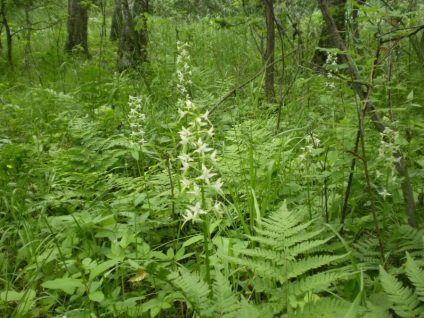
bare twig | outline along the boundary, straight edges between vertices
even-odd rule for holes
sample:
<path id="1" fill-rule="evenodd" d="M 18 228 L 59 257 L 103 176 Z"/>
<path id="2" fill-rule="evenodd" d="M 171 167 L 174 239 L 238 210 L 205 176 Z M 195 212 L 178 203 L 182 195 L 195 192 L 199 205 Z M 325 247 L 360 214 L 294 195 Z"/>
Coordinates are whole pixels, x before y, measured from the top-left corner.
<path id="1" fill-rule="evenodd" d="M 263 68 L 259 71 L 256 74 L 240 85 L 236 87 L 231 90 L 226 94 L 216 103 L 214 107 L 212 107 L 209 113 L 210 114 L 214 112 L 222 103 L 238 91 L 254 80 L 262 74 L 266 69 L 283 60 L 283 58 L 281 58 Z"/>
<path id="2" fill-rule="evenodd" d="M 352 87 L 363 103 L 364 111 L 368 113 L 377 131 L 384 132 L 387 128 L 383 122 L 380 115 L 376 110 L 375 106 L 369 98 L 370 86 L 365 91 L 361 82 L 361 78 L 352 58 L 347 52 L 346 46 L 337 29 L 337 27 L 329 11 L 327 0 L 318 0 L 318 4 L 325 20 L 325 21 L 329 27 L 330 35 L 338 49 L 344 52 L 342 55 L 343 62 L 347 64 L 349 74 L 352 79 Z M 395 165 L 397 172 L 402 179 L 402 183 L 401 185 L 404 198 L 405 210 L 408 217 L 408 224 L 415 228 L 418 228 L 418 218 L 416 210 L 414 197 L 405 159 L 400 151 L 395 151 L 393 154 L 398 160 Z M 371 77 L 372 79 L 375 67 L 374 64 Z"/>

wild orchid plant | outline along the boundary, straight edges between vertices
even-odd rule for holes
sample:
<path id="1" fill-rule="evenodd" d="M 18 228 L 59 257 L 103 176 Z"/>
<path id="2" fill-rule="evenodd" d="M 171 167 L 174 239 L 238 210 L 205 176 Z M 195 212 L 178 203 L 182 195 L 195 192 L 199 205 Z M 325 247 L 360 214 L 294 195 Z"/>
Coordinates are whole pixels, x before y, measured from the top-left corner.
<path id="1" fill-rule="evenodd" d="M 140 161 L 140 157 L 143 148 L 147 142 L 145 138 L 145 131 L 144 129 L 146 118 L 145 114 L 142 111 L 143 104 L 146 104 L 147 100 L 144 96 L 140 97 L 130 96 L 129 97 L 128 105 L 130 110 L 128 115 L 128 119 L 130 127 L 129 149 L 131 149 L 131 153 L 132 157 L 136 160 L 139 173 L 142 174 L 144 170 L 142 166 L 143 164 L 143 160 Z"/>
<path id="2" fill-rule="evenodd" d="M 314 163 L 314 158 L 316 157 L 316 153 L 314 150 L 320 147 L 322 141 L 319 139 L 317 134 L 311 131 L 306 136 L 302 138 L 303 143 L 304 146 L 300 148 L 302 151 L 295 162 L 298 168 L 298 171 L 302 171 L 302 174 L 314 174 L 313 168 L 315 164 Z M 310 185 L 309 181 L 306 185 L 306 193 L 309 210 L 310 218 L 312 218 L 312 206 L 310 197 L 311 193 Z"/>
<path id="3" fill-rule="evenodd" d="M 378 158 L 379 166 L 382 168 L 383 172 L 376 169 L 376 179 L 381 179 L 385 180 L 385 184 L 383 188 L 379 193 L 383 198 L 384 200 L 392 194 L 386 190 L 387 188 L 397 186 L 399 182 L 396 172 L 396 164 L 401 158 L 393 155 L 400 150 L 400 146 L 397 142 L 399 137 L 399 133 L 395 130 L 389 127 L 395 125 L 395 123 L 390 123 L 390 121 L 387 117 L 383 117 L 383 121 L 387 122 L 386 128 L 380 135 L 380 146 L 378 150 Z"/>
<path id="4" fill-rule="evenodd" d="M 328 51 L 326 60 L 325 65 L 332 69 L 334 71 L 329 71 L 327 72 L 327 76 L 326 87 L 331 88 L 335 88 L 335 79 L 333 73 L 338 71 L 337 65 L 337 55 L 333 53 L 329 52 Z"/>
<path id="5" fill-rule="evenodd" d="M 202 222 L 204 230 L 204 245 L 206 261 L 206 281 L 210 284 L 209 254 L 208 245 L 210 232 L 209 231 L 210 211 L 219 215 L 221 212 L 221 203 L 217 200 L 222 192 L 223 183 L 217 172 L 213 169 L 217 161 L 217 151 L 213 146 L 214 128 L 208 117 L 210 111 L 201 112 L 191 99 L 188 87 L 191 83 L 192 72 L 190 66 L 190 56 L 188 52 L 188 43 L 177 42 L 178 54 L 176 64 L 178 81 L 177 88 L 181 96 L 178 103 L 179 109 L 180 122 L 183 122 L 179 132 L 180 140 L 180 149 L 178 157 L 181 172 L 180 177 L 180 195 L 183 206 L 184 213 L 183 217 L 184 221 L 183 225 L 189 222 Z"/>
<path id="6" fill-rule="evenodd" d="M 129 96 L 129 100 L 128 103 L 130 110 L 128 117 L 130 125 L 131 133 L 130 138 L 131 136 L 131 146 L 134 147 L 137 145 L 142 145 L 146 143 L 146 141 L 144 138 L 145 133 L 143 125 L 146 119 L 145 113 L 142 113 L 142 98 L 139 97 Z"/>
<path id="7" fill-rule="evenodd" d="M 185 210 L 184 220 L 184 224 L 189 221 L 201 221 L 200 216 L 205 215 L 209 212 L 220 212 L 220 202 L 216 200 L 217 195 L 221 194 L 223 183 L 214 170 L 214 164 L 216 164 L 217 150 L 212 147 L 212 140 L 214 136 L 214 127 L 208 118 L 209 110 L 201 113 L 192 101 L 187 87 L 192 83 L 191 80 L 192 72 L 189 64 L 190 60 L 190 56 L 188 52 L 188 43 L 177 42 L 178 55 L 176 61 L 177 74 L 178 80 L 177 88 L 183 98 L 180 98 L 178 103 L 179 107 L 178 112 L 180 117 L 180 121 L 184 122 L 179 132 L 180 140 L 180 152 L 178 158 L 181 166 L 180 193 L 186 198 L 187 206 Z"/>

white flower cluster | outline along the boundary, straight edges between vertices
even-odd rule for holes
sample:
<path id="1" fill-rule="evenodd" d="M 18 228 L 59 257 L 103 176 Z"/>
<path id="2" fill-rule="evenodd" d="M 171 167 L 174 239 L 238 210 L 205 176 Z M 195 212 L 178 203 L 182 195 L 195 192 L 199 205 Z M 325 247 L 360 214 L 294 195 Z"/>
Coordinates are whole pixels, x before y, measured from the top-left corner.
<path id="1" fill-rule="evenodd" d="M 380 134 L 380 146 L 378 150 L 378 160 L 381 166 L 387 173 L 383 173 L 376 169 L 376 178 L 379 179 L 383 177 L 386 179 L 386 185 L 391 185 L 396 186 L 398 183 L 398 179 L 396 173 L 396 169 L 395 165 L 401 160 L 400 156 L 395 157 L 395 153 L 400 150 L 400 146 L 395 143 L 399 136 L 399 133 L 390 127 L 386 126 L 385 130 Z M 391 195 L 385 188 L 378 193 L 383 196 L 384 199 Z M 383 118 L 384 121 L 390 121 L 386 118 Z"/>
<path id="2" fill-rule="evenodd" d="M 183 43 L 177 40 L 177 50 L 178 54 L 176 60 L 176 72 L 178 80 L 177 86 L 177 90 L 181 93 L 182 96 L 186 96 L 189 92 L 187 87 L 193 83 L 191 79 L 192 75 L 192 71 L 190 65 L 190 56 L 188 51 L 189 43 Z"/>
<path id="3" fill-rule="evenodd" d="M 299 156 L 300 161 L 304 161 L 306 159 L 310 156 L 314 148 L 320 147 L 319 146 L 321 142 L 320 139 L 318 139 L 317 135 L 312 132 L 305 136 L 305 147 L 301 147 L 302 151 L 303 151 Z"/>
<path id="4" fill-rule="evenodd" d="M 190 221 L 200 221 L 200 216 L 212 211 L 220 213 L 221 208 L 221 204 L 214 199 L 222 192 L 223 183 L 214 171 L 213 166 L 216 162 L 217 151 L 209 144 L 214 135 L 214 128 L 208 118 L 209 111 L 201 114 L 195 105 L 191 100 L 188 88 L 192 83 L 191 79 L 192 73 L 190 66 L 190 56 L 188 50 L 188 44 L 177 41 L 178 54 L 176 62 L 176 71 L 178 79 L 177 87 L 178 91 L 184 99 L 179 99 L 178 103 L 180 120 L 185 122 L 186 126 L 182 126 L 179 132 L 181 149 L 178 158 L 181 165 L 181 194 L 187 195 L 188 206 L 185 210 L 184 223 Z"/>
<path id="5" fill-rule="evenodd" d="M 184 215 L 185 222 L 200 220 L 200 215 L 205 214 L 209 211 L 220 212 L 220 203 L 212 199 L 222 192 L 223 183 L 213 170 L 213 166 L 216 162 L 217 151 L 208 143 L 214 135 L 213 127 L 208 118 L 208 110 L 203 114 L 199 115 L 196 107 L 193 102 L 187 99 L 184 109 L 179 109 L 181 119 L 191 119 L 187 128 L 183 126 L 179 132 L 180 138 L 181 150 L 178 158 L 181 164 L 180 170 L 182 174 L 181 185 L 181 191 L 190 195 L 190 204 L 186 210 L 186 215 Z"/>
<path id="6" fill-rule="evenodd" d="M 145 114 L 142 113 L 142 98 L 139 97 L 129 96 L 128 104 L 130 109 L 129 115 L 128 115 L 131 131 L 131 142 L 132 146 L 139 144 L 141 145 L 146 143 L 144 138 L 145 132 L 143 128 L 143 124 L 146 119 Z"/>
<path id="7" fill-rule="evenodd" d="M 326 65 L 337 66 L 337 55 L 330 52 L 327 53 L 327 58 L 325 63 Z M 332 72 L 328 71 L 327 74 L 328 81 L 326 83 L 326 87 L 333 88 L 335 88 L 334 81 L 333 79 L 332 81 L 333 76 Z M 337 71 L 337 68 L 335 68 L 334 71 Z"/>

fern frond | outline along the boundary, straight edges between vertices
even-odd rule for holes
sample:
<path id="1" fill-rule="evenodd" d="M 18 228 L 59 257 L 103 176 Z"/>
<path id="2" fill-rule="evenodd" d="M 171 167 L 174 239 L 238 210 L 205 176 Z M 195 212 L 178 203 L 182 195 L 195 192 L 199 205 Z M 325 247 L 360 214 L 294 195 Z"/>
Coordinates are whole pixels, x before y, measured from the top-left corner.
<path id="1" fill-rule="evenodd" d="M 255 242 L 261 243 L 264 247 L 264 245 L 269 246 L 274 246 L 276 242 L 276 238 L 277 234 L 275 234 L 275 232 L 265 230 L 257 229 L 256 228 L 257 233 L 262 235 L 263 236 L 259 236 L 245 235 L 250 241 Z"/>
<path id="2" fill-rule="evenodd" d="M 388 298 L 388 295 L 382 291 L 378 293 L 371 294 L 366 302 L 366 309 L 362 312 L 360 317 L 369 318 L 392 318 L 392 315 L 389 314 L 391 303 Z"/>
<path id="3" fill-rule="evenodd" d="M 348 257 L 348 253 L 343 255 L 334 255 L 336 256 L 328 255 L 322 255 L 310 256 L 305 258 L 298 261 L 291 262 L 287 265 L 288 269 L 287 274 L 288 279 L 295 278 L 313 269 L 316 269 L 325 265 L 331 264 L 342 259 Z"/>
<path id="4" fill-rule="evenodd" d="M 261 277 L 280 281 L 283 279 L 284 275 L 283 275 L 285 270 L 282 266 L 279 267 L 269 261 L 260 258 L 253 257 L 255 258 L 238 257 L 240 258 L 225 256 L 228 260 L 236 264 L 246 267 L 250 269 Z M 241 251 L 237 251 L 237 252 L 241 254 Z"/>
<path id="5" fill-rule="evenodd" d="M 250 304 L 247 300 L 242 297 L 241 300 L 241 307 L 238 313 L 238 314 L 237 318 L 266 318 L 266 316 L 261 313 L 256 307 Z"/>
<path id="6" fill-rule="evenodd" d="M 392 303 L 392 307 L 395 311 L 398 316 L 403 317 L 414 317 L 419 315 L 419 310 L 416 309 L 419 306 L 420 302 L 417 297 L 409 287 L 404 287 L 403 284 L 394 277 L 385 271 L 381 265 L 380 268 L 380 278 L 383 288 L 388 295 L 389 299 Z"/>
<path id="7" fill-rule="evenodd" d="M 321 229 L 314 231 L 304 231 L 307 229 L 300 229 L 300 231 L 299 232 L 295 232 L 286 238 L 286 246 L 290 246 L 290 247 L 299 243 L 299 242 L 311 240 L 321 235 L 325 229 L 326 228 L 321 228 Z M 329 236 L 328 239 L 330 239 L 334 236 Z M 296 228 L 297 231 L 300 228 Z"/>
<path id="8" fill-rule="evenodd" d="M 276 263 L 282 259 L 283 259 L 283 253 L 272 250 L 270 250 L 262 248 L 255 248 L 253 249 L 247 249 L 237 250 L 241 253 L 247 256 L 249 256 L 257 258 L 264 260 L 268 260 L 272 262 Z"/>
<path id="9" fill-rule="evenodd" d="M 333 238 L 331 235 L 330 237 L 320 240 L 315 240 L 305 241 L 300 243 L 293 247 L 290 251 L 290 256 L 292 257 L 296 257 L 301 254 L 306 254 L 312 251 L 315 252 L 317 249 L 317 247 L 323 246 Z"/>
<path id="10" fill-rule="evenodd" d="M 287 209 L 286 204 L 283 204 L 278 210 L 274 212 L 267 218 L 262 220 L 263 224 L 263 227 L 267 229 L 269 234 L 265 235 L 276 238 L 282 235 L 284 237 L 288 237 L 300 232 L 309 227 L 312 221 L 302 224 L 298 225 L 302 220 L 303 215 L 299 214 L 290 213 Z M 284 219 L 284 223 L 280 222 Z"/>
<path id="11" fill-rule="evenodd" d="M 406 272 L 406 273 L 408 277 L 415 287 L 415 292 L 421 302 L 424 302 L 424 272 L 419 266 L 413 259 L 410 255 L 411 254 L 407 253 Z"/>
<path id="12" fill-rule="evenodd" d="M 424 258 L 424 230 L 422 229 L 418 230 L 408 225 L 403 225 L 395 230 L 387 247 L 391 247 L 397 254 L 403 256 L 405 252 L 409 252 L 413 258 Z"/>
<path id="13" fill-rule="evenodd" d="M 348 311 L 350 307 L 350 303 L 342 300 L 329 297 L 324 297 L 315 302 L 309 302 L 302 308 L 297 309 L 292 313 L 282 316 L 287 318 L 296 317 L 301 317 L 305 318 L 309 317 L 312 318 L 320 317 L 333 318 L 337 318 L 344 317 Z"/>
<path id="14" fill-rule="evenodd" d="M 210 290 L 208 284 L 203 281 L 197 273 L 191 273 L 181 269 L 179 273 L 177 272 L 173 272 L 166 277 L 175 287 L 179 289 L 186 299 L 188 303 L 192 306 L 195 312 L 201 317 L 207 317 L 211 315 L 213 310 L 213 307 L 210 300 Z"/>
<path id="15" fill-rule="evenodd" d="M 369 239 L 362 240 L 354 244 L 354 254 L 356 258 L 365 263 L 372 266 L 376 270 L 378 270 L 378 265 L 381 261 L 380 259 L 381 255 L 379 251 L 378 238 L 367 238 Z"/>
<path id="16" fill-rule="evenodd" d="M 282 314 L 287 310 L 292 299 L 302 299 L 302 296 L 327 290 L 331 285 L 349 276 L 349 270 L 336 272 L 329 269 L 332 264 L 343 261 L 349 254 L 338 255 L 334 253 L 334 248 L 329 246 L 329 242 L 333 239 L 333 235 L 329 235 L 322 227 L 315 227 L 316 220 L 308 221 L 303 223 L 304 213 L 294 213 L 289 211 L 284 203 L 281 208 L 271 214 L 269 218 L 263 218 L 261 223 L 262 227 L 256 229 L 256 235 L 245 236 L 251 241 L 258 243 L 255 248 L 242 247 L 232 249 L 237 257 L 225 256 L 228 260 L 244 267 L 255 273 L 255 278 L 261 278 L 260 284 L 254 284 L 253 280 L 248 281 L 256 292 L 264 293 L 275 315 Z"/>
<path id="17" fill-rule="evenodd" d="M 223 275 L 220 271 L 215 271 L 215 279 L 213 285 L 213 298 L 214 312 L 213 317 L 233 318 L 232 317 L 236 318 L 240 317 L 239 312 L 241 308 L 241 304 L 236 295 L 233 291 L 227 279 Z"/>
<path id="18" fill-rule="evenodd" d="M 333 283 L 341 279 L 351 275 L 352 274 L 340 272 L 323 272 L 310 276 L 306 277 L 289 284 L 289 291 L 291 295 L 299 296 L 307 292 L 311 291 L 314 293 L 318 293 L 326 289 Z"/>
<path id="19" fill-rule="evenodd" d="M 368 308 L 367 312 L 362 315 L 361 317 L 366 318 L 392 318 L 392 317 L 385 308 L 378 305 L 368 304 Z"/>

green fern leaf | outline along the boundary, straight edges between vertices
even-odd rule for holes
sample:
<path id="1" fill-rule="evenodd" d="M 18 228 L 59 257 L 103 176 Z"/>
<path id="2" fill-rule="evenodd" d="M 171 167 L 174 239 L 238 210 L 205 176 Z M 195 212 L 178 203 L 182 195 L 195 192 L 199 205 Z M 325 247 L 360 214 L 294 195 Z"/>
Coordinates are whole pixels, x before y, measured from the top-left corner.
<path id="1" fill-rule="evenodd" d="M 322 298 L 315 302 L 309 302 L 302 308 L 298 308 L 292 313 L 282 316 L 289 318 L 294 317 L 313 318 L 320 317 L 333 318 L 337 318 L 344 317 L 348 311 L 350 307 L 350 303 L 339 299 L 329 298 L 331 297 Z"/>
<path id="2" fill-rule="evenodd" d="M 291 262 L 288 266 L 288 271 L 287 275 L 288 279 L 295 278 L 313 269 L 319 268 L 325 265 L 331 264 L 342 259 L 346 258 L 349 254 L 342 255 L 320 255 L 312 256 L 302 259 L 298 261 Z"/>
<path id="3" fill-rule="evenodd" d="M 389 246 L 391 246 L 399 255 L 403 256 L 406 251 L 411 254 L 412 257 L 417 258 L 415 259 L 424 257 L 424 230 L 422 229 L 418 230 L 408 225 L 402 225 L 394 231 L 394 234 L 389 242 Z"/>
<path id="4" fill-rule="evenodd" d="M 241 305 L 235 294 L 232 290 L 227 279 L 223 275 L 220 271 L 215 271 L 215 279 L 213 285 L 213 295 L 214 313 L 214 317 L 233 318 L 231 317 L 238 318 L 239 316 L 238 312 L 240 311 Z"/>
<path id="5" fill-rule="evenodd" d="M 273 315 L 282 314 L 288 308 L 292 301 L 302 303 L 302 296 L 325 291 L 332 285 L 345 278 L 349 275 L 349 271 L 345 272 L 330 271 L 328 266 L 343 261 L 349 254 L 335 255 L 329 243 L 333 236 L 328 234 L 322 227 L 317 228 L 315 224 L 316 220 L 308 221 L 303 223 L 304 213 L 294 213 L 287 210 L 287 205 L 283 204 L 281 208 L 271 214 L 269 218 L 263 218 L 261 222 L 262 228 L 256 228 L 256 234 L 247 236 L 248 240 L 258 243 L 255 248 L 234 248 L 234 252 L 238 257 L 225 256 L 228 260 L 254 272 L 263 284 L 254 284 L 254 279 L 249 282 L 256 292 L 264 293 L 268 300 L 268 307 L 273 308 Z"/>
<path id="6" fill-rule="evenodd" d="M 413 317 L 418 316 L 417 307 L 420 303 L 417 297 L 409 287 L 405 287 L 394 277 L 385 271 L 381 265 L 380 268 L 380 277 L 383 288 L 388 295 L 389 299 L 392 303 L 392 307 L 398 316 L 403 317 Z"/>
<path id="7" fill-rule="evenodd" d="M 255 258 L 238 257 L 240 258 L 225 256 L 228 260 L 234 263 L 245 267 L 250 269 L 254 272 L 261 277 L 280 281 L 283 280 L 285 270 L 282 266 L 278 267 L 270 262 L 266 260 L 259 258 L 253 257 Z M 242 254 L 242 250 L 237 250 L 238 253 Z M 266 249 L 263 254 L 267 253 Z"/>
<path id="8" fill-rule="evenodd" d="M 316 248 L 324 245 L 332 239 L 334 237 L 328 237 L 328 238 L 321 240 L 315 240 L 305 241 L 300 243 L 293 247 L 290 251 L 291 257 L 296 257 L 301 254 L 305 254 L 310 252 L 311 251 L 316 251 Z M 318 232 L 321 233 L 321 231 Z"/>
<path id="9" fill-rule="evenodd" d="M 388 300 L 388 295 L 382 291 L 381 292 L 375 293 L 370 295 L 366 303 L 366 309 L 364 313 L 363 314 L 364 317 L 369 318 L 377 318 L 379 317 L 384 318 L 388 318 L 386 317 L 392 318 L 392 315 L 389 314 L 390 306 L 391 308 L 391 303 L 389 299 Z"/>
<path id="10" fill-rule="evenodd" d="M 194 311 L 201 317 L 210 317 L 213 311 L 213 307 L 210 300 L 210 290 L 208 284 L 203 281 L 197 273 L 191 273 L 181 269 L 179 273 L 177 272 L 173 272 L 166 277 L 175 287 L 177 287 L 184 296 L 189 304 L 193 307 Z"/>
<path id="11" fill-rule="evenodd" d="M 289 284 L 289 290 L 291 295 L 298 296 L 311 291 L 314 293 L 318 293 L 325 290 L 333 283 L 352 274 L 348 274 L 340 272 L 323 272 L 310 276 L 306 277 Z"/>
<path id="12" fill-rule="evenodd" d="M 240 304 L 241 302 L 241 307 L 238 313 L 237 318 L 267 318 L 267 316 L 262 313 L 254 306 L 249 303 L 246 299 L 242 298 Z"/>
<path id="13" fill-rule="evenodd" d="M 264 260 L 268 260 L 272 262 L 276 263 L 281 260 L 284 256 L 285 255 L 280 252 L 279 252 L 262 248 L 257 248 L 253 249 L 243 249 L 238 251 L 245 255 L 250 256 Z"/>
<path id="14" fill-rule="evenodd" d="M 424 272 L 413 259 L 410 255 L 411 254 L 407 253 L 406 272 L 407 275 L 411 282 L 414 284 L 415 288 L 415 292 L 421 302 L 424 302 Z"/>

